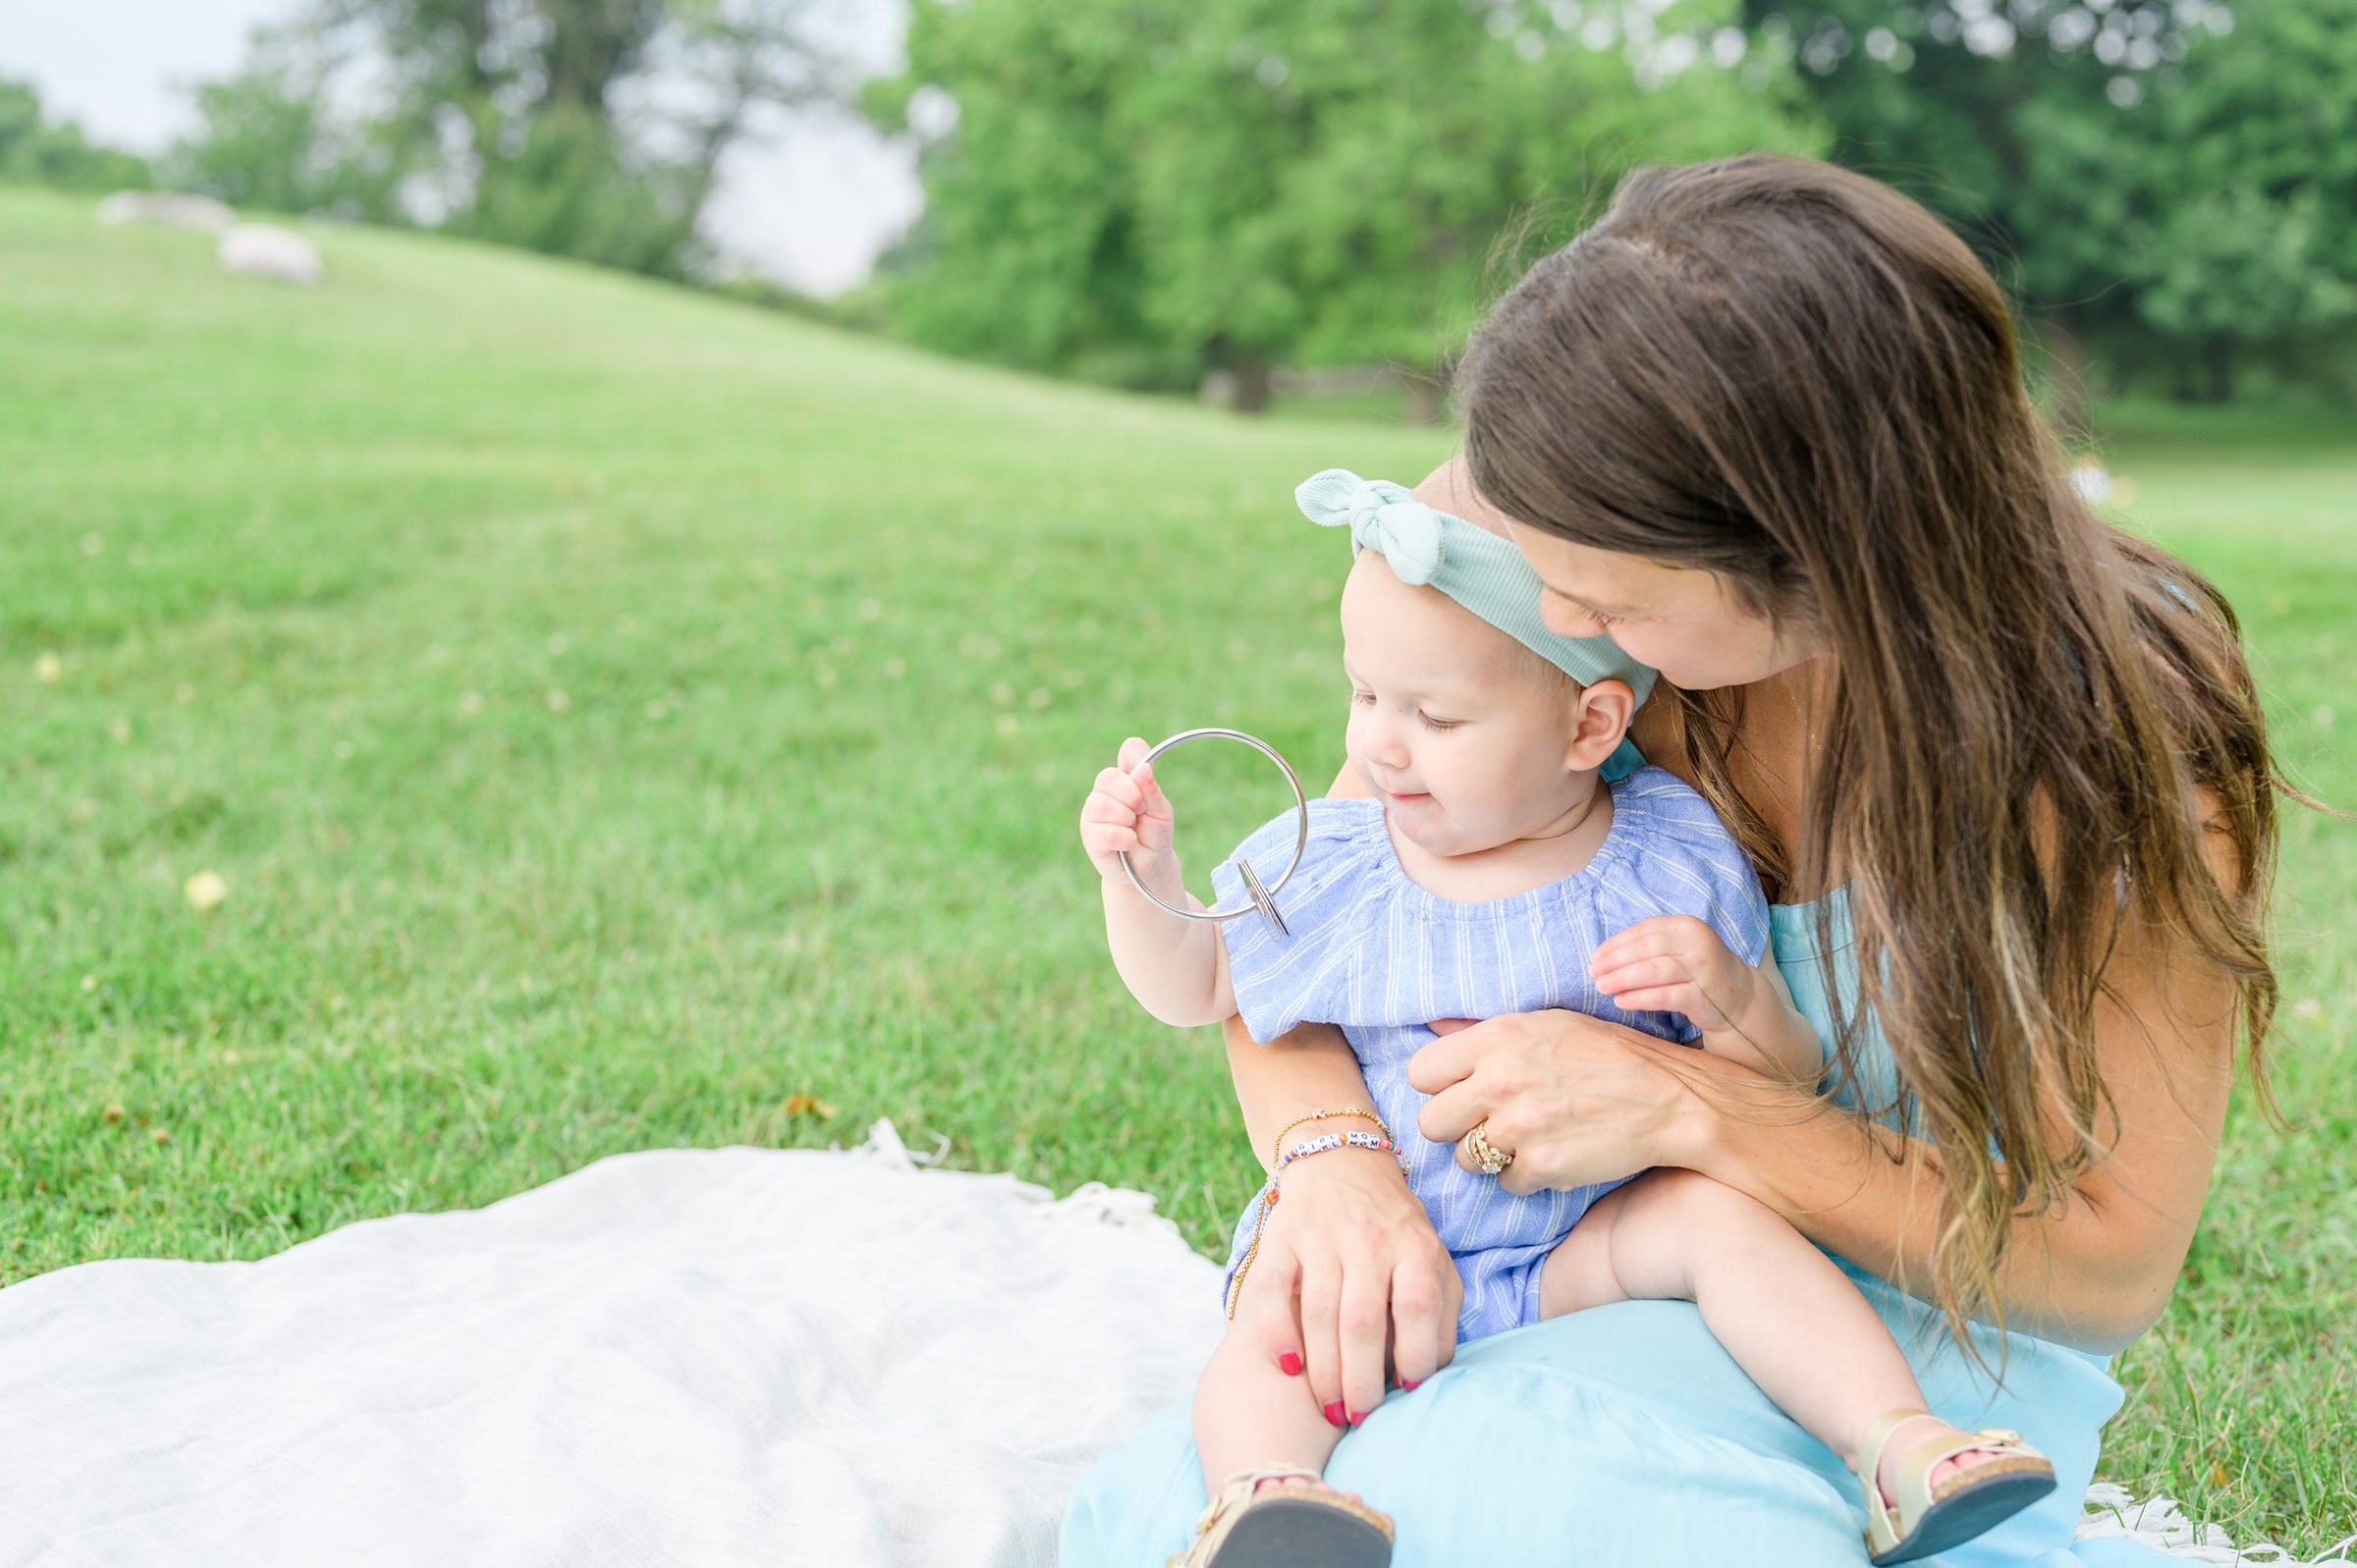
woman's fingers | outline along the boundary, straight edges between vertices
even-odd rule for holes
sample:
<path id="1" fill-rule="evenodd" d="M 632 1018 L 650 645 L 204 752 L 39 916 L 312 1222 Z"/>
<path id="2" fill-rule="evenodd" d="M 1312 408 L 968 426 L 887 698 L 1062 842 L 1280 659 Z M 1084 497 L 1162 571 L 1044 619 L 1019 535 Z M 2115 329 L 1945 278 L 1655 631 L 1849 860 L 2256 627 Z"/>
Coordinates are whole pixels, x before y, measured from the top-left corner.
<path id="1" fill-rule="evenodd" d="M 1418 1113 L 1417 1126 L 1422 1135 L 1433 1142 L 1457 1143 L 1474 1126 L 1488 1119 L 1492 1107 L 1478 1082 L 1467 1078 L 1430 1097 Z"/>
<path id="2" fill-rule="evenodd" d="M 1339 1327 L 1343 1275 L 1338 1261 L 1330 1257 L 1304 1258 L 1298 1278 L 1297 1294 L 1306 1377 L 1316 1403 L 1332 1424 L 1345 1424 Z"/>
<path id="3" fill-rule="evenodd" d="M 1342 1369 L 1342 1395 L 1347 1423 L 1354 1425 L 1381 1404 L 1387 1390 L 1387 1341 L 1389 1337 L 1391 1271 L 1377 1267 L 1354 1267 L 1344 1276 L 1338 1317 L 1339 1344 Z"/>
<path id="4" fill-rule="evenodd" d="M 1393 1360 L 1399 1387 L 1407 1389 L 1423 1381 L 1445 1364 L 1455 1343 L 1455 1309 L 1450 1304 L 1444 1320 L 1445 1293 L 1440 1280 L 1427 1271 L 1405 1263 L 1395 1272 L 1392 1283 Z"/>
<path id="5" fill-rule="evenodd" d="M 1419 1049 L 1409 1059 L 1406 1072 L 1411 1086 L 1428 1095 L 1440 1093 L 1467 1076 L 1491 1034 L 1478 1023 L 1443 1032 L 1435 1025 L 1436 1039 Z"/>
<path id="6" fill-rule="evenodd" d="M 1296 1290 L 1300 1274 L 1299 1260 L 1289 1251 L 1272 1248 L 1258 1257 L 1239 1294 L 1237 1314 L 1273 1364 L 1289 1376 L 1301 1376 L 1307 1364 L 1303 1351 L 1303 1335 L 1295 1312 Z"/>

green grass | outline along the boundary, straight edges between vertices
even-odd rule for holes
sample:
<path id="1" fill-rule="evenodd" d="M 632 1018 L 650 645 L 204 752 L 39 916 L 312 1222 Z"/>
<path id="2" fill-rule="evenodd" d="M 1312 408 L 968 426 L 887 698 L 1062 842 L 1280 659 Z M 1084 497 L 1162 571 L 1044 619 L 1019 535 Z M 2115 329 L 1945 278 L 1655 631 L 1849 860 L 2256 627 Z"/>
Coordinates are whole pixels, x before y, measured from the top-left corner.
<path id="1" fill-rule="evenodd" d="M 1224 722 L 1265 734 L 1320 784 L 1339 759 L 1338 544 L 1292 518 L 1290 484 L 1328 463 L 1411 478 L 1445 452 L 1445 434 L 1372 422 L 1251 421 L 947 364 L 660 286 L 410 236 L 329 235 L 330 287 L 309 296 L 218 275 L 198 236 L 95 227 L 84 204 L 0 191 L 0 1279 L 107 1256 L 256 1257 L 356 1217 L 483 1204 L 620 1150 L 664 1145 L 826 1145 L 891 1115 L 913 1145 L 1064 1188 L 1092 1177 L 1151 1189 L 1200 1245 L 1218 1238 L 1253 1184 L 1213 1038 L 1175 1039 L 1133 1008 L 1103 959 L 1094 892 L 1070 826 L 1089 778 L 1123 736 Z M 2344 1338 L 2357 1324 L 2351 1026 L 2357 829 L 2295 814 L 2285 835 L 2283 1133 L 2238 1107 L 2204 1231 L 2166 1324 L 2119 1361 L 2131 1403 L 2112 1432 L 2106 1474 L 2254 1537 L 2313 1547 L 2357 1527 L 2357 1390 Z M 2125 409 L 2110 456 L 2138 487 L 2131 513 L 2212 571 L 2244 610 L 2290 766 L 2315 790 L 2354 803 L 2357 432 Z M 1195 869 L 1280 800 L 1241 759 L 1174 759 Z M 228 880 L 227 902 L 199 915 L 182 891 L 200 870 Z"/>

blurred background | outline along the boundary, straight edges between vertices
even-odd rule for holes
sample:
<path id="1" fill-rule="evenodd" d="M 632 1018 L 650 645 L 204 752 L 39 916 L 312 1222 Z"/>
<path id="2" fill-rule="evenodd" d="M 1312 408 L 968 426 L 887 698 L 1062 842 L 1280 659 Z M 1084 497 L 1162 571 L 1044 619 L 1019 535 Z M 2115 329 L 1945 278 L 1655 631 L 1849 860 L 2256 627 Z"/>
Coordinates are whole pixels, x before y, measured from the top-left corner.
<path id="1" fill-rule="evenodd" d="M 1486 301 L 1600 206 L 1625 167 L 1770 147 L 1848 162 L 1924 199 L 1976 246 L 2017 304 L 2036 396 L 2068 435 L 2088 496 L 2216 579 L 2239 609 L 2286 775 L 2328 802 L 2357 805 L 2346 725 L 2357 663 L 2357 0 L 0 0 L 0 1282 L 101 1257 L 254 1258 L 362 1216 L 485 1204 L 627 1148 L 856 1143 L 880 1116 L 950 1164 L 1141 1188 L 1209 1250 L 1258 1184 L 1213 1033 L 1175 1037 L 1139 1012 L 1113 975 L 1075 816 L 1123 737 L 1227 724 L 1268 737 L 1317 788 L 1341 767 L 1344 699 L 1334 606 L 1348 552 L 1292 513 L 1291 486 L 1328 465 L 1413 482 L 1453 448 L 1449 364 Z M 2205 1223 L 2166 1321 L 2113 1363 L 2129 1403 L 2107 1436 L 2105 1478 L 2306 1554 L 2357 1530 L 2357 831 L 2285 811 L 2275 1119 L 2238 1100 Z M 1290 797 L 1263 763 L 1195 746 L 1164 765 L 1191 883 Z"/>
<path id="2" fill-rule="evenodd" d="M 1500 236 L 1536 215 L 1575 225 L 1626 164 L 1776 145 L 1864 167 L 1931 203 L 1969 237 L 2019 298 L 2068 398 L 2134 390 L 2210 403 L 2294 391 L 2348 403 L 2357 384 L 2357 0 L 224 0 L 59 5 L 8 0 L 0 16 L 0 175 L 87 190 L 156 184 L 265 211 L 431 229 L 719 289 L 949 351 L 1135 388 L 1201 390 L 1254 411 L 1280 397 L 1363 396 L 1395 385 L 1407 416 L 1440 416 L 1439 372 L 1498 276 Z"/>

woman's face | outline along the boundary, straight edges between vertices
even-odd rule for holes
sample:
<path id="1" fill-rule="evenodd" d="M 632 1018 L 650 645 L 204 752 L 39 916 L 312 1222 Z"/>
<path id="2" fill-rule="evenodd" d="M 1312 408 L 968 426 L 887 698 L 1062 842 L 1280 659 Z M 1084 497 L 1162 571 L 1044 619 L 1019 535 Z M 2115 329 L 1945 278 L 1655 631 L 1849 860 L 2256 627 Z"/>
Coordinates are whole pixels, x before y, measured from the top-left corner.
<path id="1" fill-rule="evenodd" d="M 1748 684 L 1801 664 L 1821 651 L 1818 639 L 1738 606 L 1717 574 L 1703 569 L 1667 567 L 1637 556 L 1581 545 L 1509 520 L 1507 533 L 1545 584 L 1541 618 L 1550 630 L 1568 636 L 1610 635 L 1628 655 L 1658 670 L 1663 680 L 1692 691 Z"/>

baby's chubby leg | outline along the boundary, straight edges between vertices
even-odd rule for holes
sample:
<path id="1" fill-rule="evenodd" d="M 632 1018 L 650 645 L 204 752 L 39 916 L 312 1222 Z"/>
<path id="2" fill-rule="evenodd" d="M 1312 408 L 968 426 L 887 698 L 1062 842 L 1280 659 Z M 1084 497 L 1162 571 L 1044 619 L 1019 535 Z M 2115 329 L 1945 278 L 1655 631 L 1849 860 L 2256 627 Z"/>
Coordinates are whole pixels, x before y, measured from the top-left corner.
<path id="1" fill-rule="evenodd" d="M 1322 1471 L 1343 1433 L 1318 1411 L 1306 1379 L 1288 1375 L 1272 1364 L 1258 1336 L 1242 1324 L 1233 1325 L 1198 1379 L 1193 1405 L 1194 1433 L 1209 1490 L 1216 1492 L 1227 1478 L 1245 1469 L 1284 1465 Z"/>
<path id="2" fill-rule="evenodd" d="M 1874 1419 L 1892 1409 L 1925 1405 L 1919 1384 L 1889 1329 L 1842 1271 L 1784 1219 L 1746 1195 L 1690 1171 L 1665 1168 L 1649 1172 L 1600 1200 L 1549 1258 L 1541 1274 L 1541 1315 L 1549 1317 L 1624 1299 L 1691 1300 L 1729 1355 L 1782 1410 L 1856 1470 L 1859 1444 Z M 1968 1454 L 1935 1472 L 1935 1480 L 1973 1458 Z"/>

